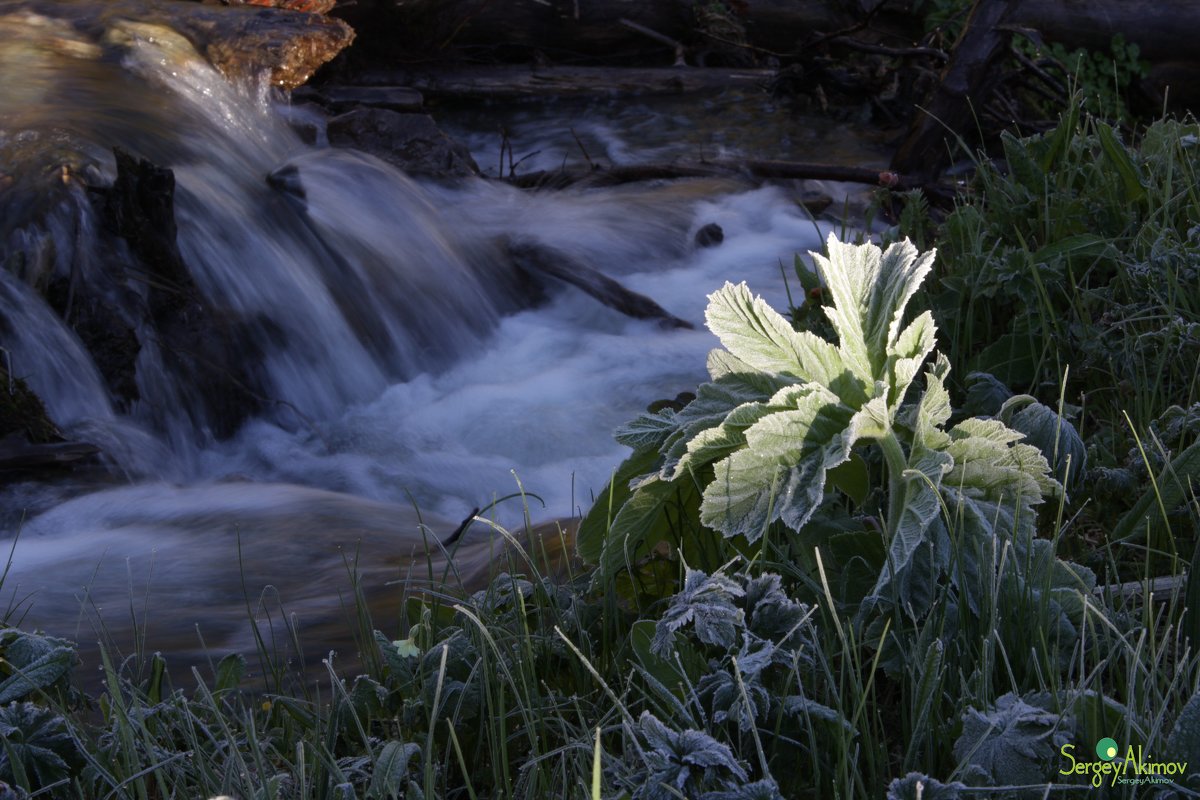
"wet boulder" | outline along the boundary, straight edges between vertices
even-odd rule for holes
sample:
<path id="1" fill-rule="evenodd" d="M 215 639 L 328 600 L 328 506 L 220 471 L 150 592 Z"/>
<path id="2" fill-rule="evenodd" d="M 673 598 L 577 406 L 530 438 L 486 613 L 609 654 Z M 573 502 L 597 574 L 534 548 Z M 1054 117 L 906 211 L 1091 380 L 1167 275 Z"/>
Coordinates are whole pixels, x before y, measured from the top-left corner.
<path id="1" fill-rule="evenodd" d="M 256 5 L 209 5 L 181 0 L 115 0 L 86 4 L 65 0 L 9 0 L 0 9 L 0 17 L 19 15 L 40 19 L 67 21 L 87 46 L 119 44 L 130 37 L 155 35 L 155 30 L 184 37 L 194 49 L 230 80 L 253 80 L 266 71 L 272 84 L 288 91 L 304 83 L 321 66 L 333 58 L 354 40 L 354 31 L 347 23 L 320 14 Z"/>
<path id="2" fill-rule="evenodd" d="M 198 289 L 178 247 L 174 205 L 175 180 L 173 172 L 118 149 L 114 150 L 118 175 L 110 188 L 93 190 L 93 200 L 110 233 L 124 240 L 137 265 L 127 273 L 132 280 L 139 273 L 147 286 L 144 297 L 144 323 L 153 335 L 165 369 L 196 388 L 195 409 L 189 409 L 198 427 L 210 429 L 219 439 L 232 435 L 247 417 L 260 411 L 264 393 L 256 367 L 261 358 L 244 336 L 248 323 L 228 316 L 212 306 Z M 84 343 L 100 364 L 96 340 L 84 338 Z"/>
<path id="3" fill-rule="evenodd" d="M 66 441 L 55 423 L 50 419 L 42 402 L 20 378 L 9 373 L 5 362 L 0 360 L 0 485 L 12 480 L 18 480 L 48 469 L 71 466 L 98 454 L 99 449 L 90 444 Z"/>
<path id="4" fill-rule="evenodd" d="M 465 146 L 453 140 L 440 129 L 429 115 L 397 112 L 380 108 L 358 108 L 329 121 L 327 131 L 330 144 L 339 147 L 352 147 L 374 155 L 412 175 L 441 178 L 459 178 L 479 175 L 479 169 Z"/>

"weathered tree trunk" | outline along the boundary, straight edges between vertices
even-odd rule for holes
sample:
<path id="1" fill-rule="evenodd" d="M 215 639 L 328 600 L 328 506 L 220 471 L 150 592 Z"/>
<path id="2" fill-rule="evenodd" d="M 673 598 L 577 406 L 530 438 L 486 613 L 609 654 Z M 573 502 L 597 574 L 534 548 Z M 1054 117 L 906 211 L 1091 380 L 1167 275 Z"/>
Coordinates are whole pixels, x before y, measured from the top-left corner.
<path id="1" fill-rule="evenodd" d="M 618 282 L 559 250 L 531 241 L 515 240 L 507 242 L 506 250 L 515 265 L 538 279 L 552 279 L 574 286 L 603 304 L 627 316 L 637 319 L 654 320 L 664 327 L 690 329 L 695 326 L 665 310 L 650 298 L 627 289 Z"/>
<path id="2" fill-rule="evenodd" d="M 998 29 L 1010 16 L 1019 0 L 977 0 L 961 36 L 954 46 L 952 57 L 927 101 L 914 117 L 908 133 L 892 161 L 892 169 L 903 174 L 935 176 L 950 160 L 947 142 L 968 129 L 976 109 L 980 108 L 994 87 L 996 61 L 1003 53 L 1009 40 L 1010 33 Z"/>

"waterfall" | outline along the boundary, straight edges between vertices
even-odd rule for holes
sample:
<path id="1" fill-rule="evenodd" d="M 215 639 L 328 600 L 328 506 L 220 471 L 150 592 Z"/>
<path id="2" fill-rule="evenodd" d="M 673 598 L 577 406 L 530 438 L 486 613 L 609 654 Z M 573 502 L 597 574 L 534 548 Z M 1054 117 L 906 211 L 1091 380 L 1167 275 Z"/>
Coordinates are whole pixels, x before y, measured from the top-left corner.
<path id="1" fill-rule="evenodd" d="M 416 182 L 376 158 L 354 151 L 306 145 L 290 128 L 268 92 L 226 83 L 178 34 L 142 23 L 114 21 L 99 41 L 56 21 L 29 14 L 3 17 L 0 40 L 0 342 L 13 374 L 27 381 L 68 436 L 99 445 L 116 476 L 16 487 L 0 504 L 6 534 L 22 526 L 33 541 L 19 543 L 10 585 L 27 585 L 62 552 L 119 563 L 158 540 L 171 564 L 164 588 L 217 579 L 211 572 L 235 558 L 228 533 L 240 527 L 259 538 L 253 552 L 269 560 L 272 544 L 326 536 L 307 514 L 318 498 L 329 537 L 369 535 L 373 554 L 388 547 L 380 536 L 419 510 L 431 533 L 445 535 L 474 507 L 513 526 L 528 513 L 538 521 L 585 511 L 626 453 L 610 432 L 653 401 L 695 388 L 715 339 L 702 328 L 706 295 L 727 280 L 746 280 L 778 308 L 788 301 L 781 268 L 791 269 L 793 253 L 819 247 L 830 226 L 813 222 L 783 189 L 710 180 L 529 193 L 496 181 Z M 626 317 L 567 285 L 532 285 L 506 256 L 504 241 L 537 242 L 654 299 L 694 331 Z M 174 183 L 173 239 L 149 255 L 113 229 L 124 212 L 111 188 L 119 177 L 114 147 L 150 163 L 143 178 Z M 725 232 L 719 248 L 694 246 L 695 231 L 715 221 Z M 224 544 L 221 557 L 193 559 L 189 536 Z M 154 257 L 185 264 L 186 275 L 150 264 Z M 410 525 L 398 542 L 410 548 L 418 537 Z"/>

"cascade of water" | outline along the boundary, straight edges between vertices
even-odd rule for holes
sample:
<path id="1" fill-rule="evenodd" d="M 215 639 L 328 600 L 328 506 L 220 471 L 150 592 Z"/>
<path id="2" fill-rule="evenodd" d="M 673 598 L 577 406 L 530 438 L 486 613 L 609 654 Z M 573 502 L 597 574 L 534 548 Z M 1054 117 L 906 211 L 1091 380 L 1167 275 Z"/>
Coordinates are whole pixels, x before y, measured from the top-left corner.
<path id="1" fill-rule="evenodd" d="M 188 384 L 194 377 L 169 368 L 172 345 L 145 323 L 148 293 L 137 275 L 122 281 L 96 253 L 103 249 L 94 212 L 72 175 L 100 183 L 113 180 L 111 148 L 117 144 L 174 171 L 178 248 L 196 286 L 215 315 L 234 322 L 244 342 L 250 370 L 262 373 L 266 394 L 315 419 L 326 419 L 349 404 L 375 398 L 390 382 L 443 364 L 477 343 L 503 311 L 515 307 L 515 275 L 501 268 L 485 237 L 447 226 L 420 187 L 384 163 L 360 153 L 310 150 L 271 112 L 265 99 L 228 84 L 177 35 L 156 26 L 117 21 L 101 47 L 60 52 L 64 31 L 50 26 L 54 47 L 34 48 L 30 75 L 7 75 L 17 85 L 40 87 L 36 104 L 29 106 L 29 91 L 0 98 L 0 144 L 6 145 L 5 160 L 24 170 L 20 184 L 8 187 L 8 205 L 33 202 L 34 212 L 7 214 L 1 226 L 0 259 L 10 273 L 52 300 L 56 281 L 70 298 L 90 292 L 123 313 L 124 326 L 137 336 L 136 391 L 129 391 L 131 412 L 167 436 L 180 458 L 190 458 L 207 437 L 192 429 L 204 421 L 193 400 L 205 387 Z M 36 387 L 67 383 L 70 390 L 52 391 L 52 410 L 64 425 L 80 419 L 70 402 L 102 402 L 103 393 L 76 385 L 97 370 L 75 370 L 66 361 L 41 358 Z M 26 290 L 17 306 L 11 287 L 0 301 L 0 315 L 13 327 L 34 313 L 46 348 L 76 338 L 48 311 L 20 310 L 38 301 Z M 283 166 L 298 176 L 299 191 L 288 194 L 268 185 L 267 176 Z M 47 25 L 35 19 L 29 29 L 47 35 Z M 60 317 L 73 318 L 60 300 Z M 62 164 L 61 180 L 51 173 Z"/>
<path id="2" fill-rule="evenodd" d="M 829 226 L 814 224 L 784 191 L 716 181 L 688 181 L 636 187 L 529 193 L 492 181 L 420 185 L 369 155 L 304 145 L 273 111 L 267 97 L 225 83 L 180 37 L 158 27 L 118 20 L 99 43 L 37 17 L 0 24 L 0 344 L 67 433 L 98 444 L 134 484 L 69 499 L 70 490 L 11 492 L 0 517 L 12 529 L 26 506 L 45 513 L 24 523 L 32 542 L 18 546 L 15 580 L 35 581 L 60 554 L 78 548 L 73 564 L 105 552 L 144 559 L 149 541 L 161 541 L 173 562 L 159 589 L 227 580 L 231 530 L 253 532 L 256 579 L 271 580 L 273 546 L 303 552 L 301 537 L 367 536 L 374 554 L 386 550 L 407 503 L 451 521 L 522 486 L 545 502 L 527 499 L 533 518 L 563 517 L 586 508 L 624 454 L 609 432 L 654 400 L 695 388 L 714 338 L 702 329 L 707 294 L 727 280 L 746 280 L 778 307 L 787 302 L 779 265 L 821 242 Z M 169 334 L 154 306 L 164 280 L 143 267 L 88 189 L 114 183 L 114 145 L 173 171 L 178 255 L 209 316 L 236 333 L 230 365 L 253 378 L 262 403 L 232 437 L 211 433 L 214 386 L 179 365 L 191 328 Z M 534 308 L 501 242 L 537 241 L 656 300 L 697 329 L 669 329 L 621 315 L 577 291 L 551 289 L 547 302 Z M 692 243 L 698 227 L 715 221 L 724 229 L 723 245 L 700 249 Z M 190 536 L 223 540 L 222 555 L 200 558 Z M 520 502 L 495 512 L 510 525 L 522 520 Z"/>

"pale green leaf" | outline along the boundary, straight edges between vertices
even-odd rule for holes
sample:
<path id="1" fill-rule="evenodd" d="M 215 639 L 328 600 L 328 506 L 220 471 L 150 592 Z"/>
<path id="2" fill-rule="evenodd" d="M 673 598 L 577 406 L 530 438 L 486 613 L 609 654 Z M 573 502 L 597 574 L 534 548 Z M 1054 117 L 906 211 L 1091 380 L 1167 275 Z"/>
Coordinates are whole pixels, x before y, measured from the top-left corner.
<path id="1" fill-rule="evenodd" d="M 716 479 L 705 489 L 701 511 L 701 522 L 729 536 L 743 535 L 756 542 L 770 522 L 779 519 L 796 531 L 808 520 L 822 499 L 826 471 L 847 460 L 855 436 L 850 422 L 854 415 L 831 392 L 818 389 L 799 399 L 796 409 L 774 413 L 761 419 L 745 432 L 747 447 L 716 463 Z"/>
<path id="2" fill-rule="evenodd" d="M 663 446 L 665 459 L 660 471 L 661 476 L 670 479 L 680 474 L 679 463 L 689 451 L 690 443 L 704 432 L 722 425 L 733 411 L 741 407 L 758 405 L 769 398 L 754 386 L 740 379 L 740 375 L 731 374 L 723 376 L 714 382 L 703 384 L 698 388 L 696 398 L 674 416 L 676 433 L 668 437 Z M 693 465 L 700 463 L 693 457 Z"/>
<path id="3" fill-rule="evenodd" d="M 1053 409 L 1024 394 L 1006 399 L 997 416 L 1002 422 L 1025 435 L 1029 444 L 1036 446 L 1053 468 L 1054 477 L 1061 483 L 1078 486 L 1087 463 L 1087 450 L 1076 428 Z"/>
<path id="4" fill-rule="evenodd" d="M 726 350 L 717 348 L 711 351 L 707 358 L 707 368 L 712 381 L 734 386 L 741 386 L 747 391 L 763 396 L 770 396 L 788 384 L 794 383 L 794 379 L 760 371 L 749 365 Z"/>
<path id="5" fill-rule="evenodd" d="M 1050 475 L 1048 462 L 1036 447 L 1018 443 L 1024 435 L 1012 430 L 999 421 L 969 418 L 950 431 L 951 441 L 947 449 L 955 461 L 954 471 L 947 479 L 948 484 L 994 499 L 1007 496 L 1009 502 L 1036 504 L 1042 501 L 1043 496 L 1055 496 L 1061 488 Z"/>
<path id="6" fill-rule="evenodd" d="M 890 364 L 891 384 L 889 394 L 889 407 L 893 409 L 899 406 L 922 364 L 935 347 L 936 328 L 931 313 L 927 311 L 920 315 L 907 326 L 887 353 Z"/>
<path id="7" fill-rule="evenodd" d="M 718 426 L 702 431 L 686 443 L 686 451 L 679 459 L 669 477 L 674 479 L 724 457 L 746 445 L 745 431 L 765 416 L 783 409 L 764 403 L 747 403 L 732 410 Z"/>
<path id="8" fill-rule="evenodd" d="M 912 424 L 915 443 L 930 449 L 944 449 L 949 441 L 949 436 L 942 429 L 952 416 L 952 409 L 948 392 L 945 388 L 944 382 L 949 373 L 950 367 L 948 360 L 944 355 L 939 354 L 935 361 L 927 371 L 926 378 L 926 389 L 916 409 L 916 414 Z"/>
<path id="9" fill-rule="evenodd" d="M 808 332 L 796 332 L 787 321 L 760 298 L 753 297 L 745 283 L 735 285 L 727 283 L 722 289 L 710 295 L 706 316 L 708 327 L 720 340 L 723 346 L 738 359 L 757 370 L 776 375 L 784 375 L 829 386 L 844 370 L 841 358 L 833 345 Z"/>
<path id="10" fill-rule="evenodd" d="M 934 250 L 919 256 L 914 246 L 906 240 L 892 245 L 882 252 L 872 243 L 857 245 L 840 243 L 832 233 L 827 241 L 828 259 L 813 252 L 813 258 L 833 298 L 833 304 L 825 310 L 839 336 L 840 350 L 846 366 L 869 385 L 887 377 L 884 373 L 889 349 L 897 342 L 906 305 L 932 267 Z"/>

